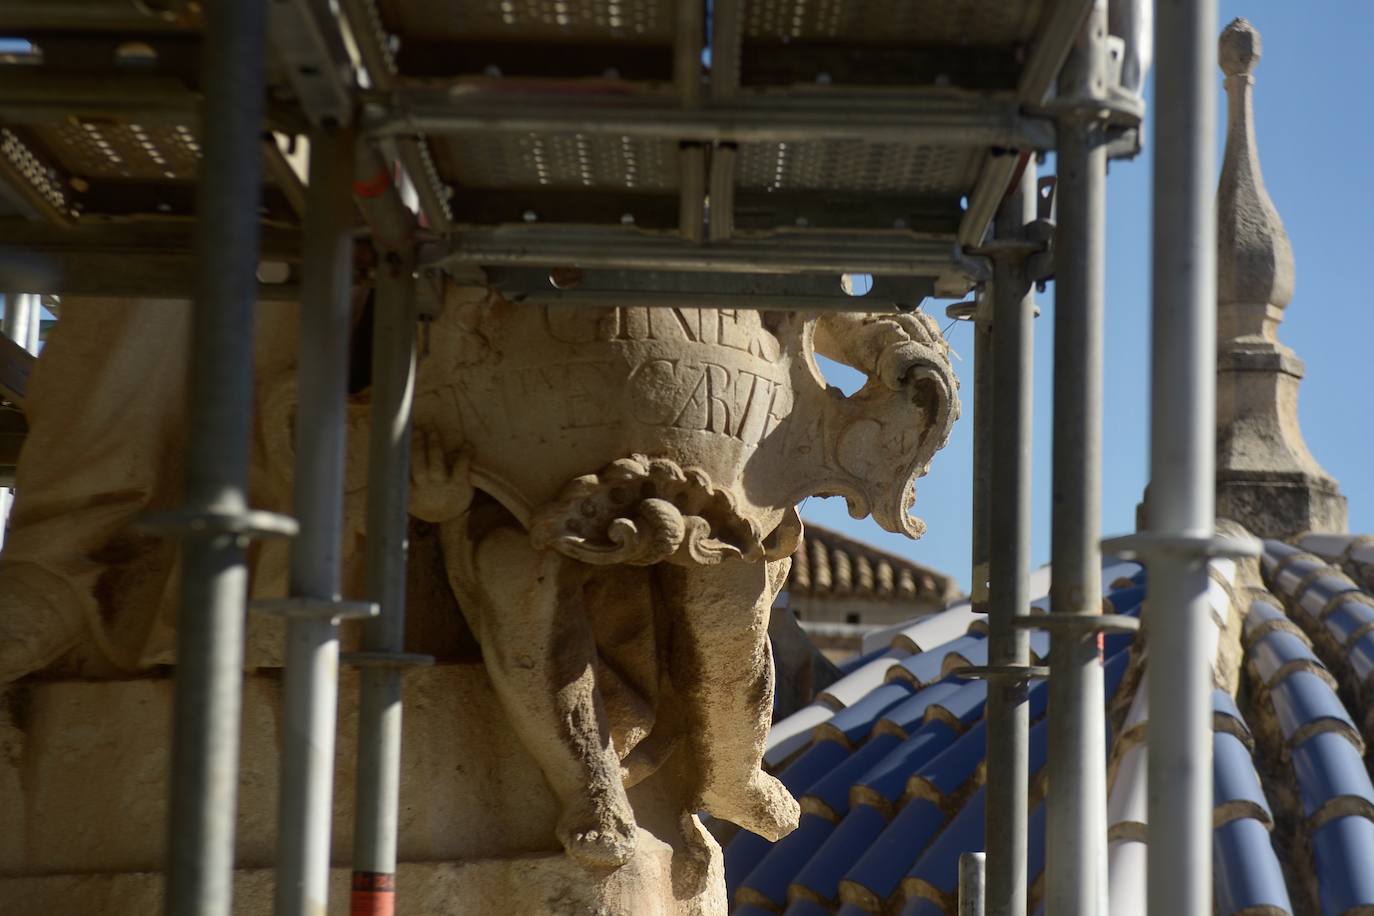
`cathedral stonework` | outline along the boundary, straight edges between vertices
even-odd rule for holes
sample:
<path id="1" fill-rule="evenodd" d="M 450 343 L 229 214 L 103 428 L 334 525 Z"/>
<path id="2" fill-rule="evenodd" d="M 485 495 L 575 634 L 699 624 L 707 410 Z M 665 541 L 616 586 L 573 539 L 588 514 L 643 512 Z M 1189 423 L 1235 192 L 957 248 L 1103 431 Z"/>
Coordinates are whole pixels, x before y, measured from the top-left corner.
<path id="1" fill-rule="evenodd" d="M 914 486 L 958 417 L 957 386 L 938 327 L 927 316 L 619 306 L 575 309 L 514 304 L 484 290 L 451 288 L 420 362 L 415 393 L 408 651 L 436 656 L 436 667 L 408 676 L 402 784 L 401 899 L 450 905 L 502 899 L 506 912 L 723 913 L 726 908 L 719 847 L 697 818 L 703 812 L 774 839 L 796 827 L 798 803 L 759 765 L 774 703 L 768 620 L 802 530 L 795 504 L 811 494 L 844 496 L 854 516 L 872 515 L 886 530 L 919 536 Z M 14 708 L 5 732 L 20 768 L 45 773 L 35 784 L 1 774 L 0 794 L 23 842 L 7 853 L 7 874 L 47 873 L 43 900 L 77 914 L 87 905 L 57 879 L 85 870 L 80 855 L 58 854 L 55 878 L 42 812 L 113 754 L 125 762 L 109 797 L 78 816 L 127 859 L 111 871 L 143 874 L 161 868 L 161 830 L 126 837 L 112 800 L 138 801 L 161 818 L 166 740 L 133 740 L 125 711 L 101 719 L 101 702 L 128 703 L 164 719 L 171 693 L 175 553 L 135 533 L 139 516 L 172 504 L 182 393 L 172 379 L 140 402 L 109 401 L 129 422 L 97 425 L 60 408 L 74 386 L 116 391 L 143 372 L 150 343 L 131 344 L 92 368 L 78 359 L 108 337 L 112 315 L 131 332 L 156 327 L 182 304 L 72 302 L 35 374 L 29 406 L 34 439 L 20 466 L 20 504 L 0 575 L 0 631 L 13 636 L 0 660 Z M 266 309 L 258 333 L 259 431 L 254 444 L 254 488 L 260 507 L 288 512 L 294 417 L 294 309 Z M 256 617 L 249 627 L 245 744 L 264 761 L 276 760 L 280 629 Z M 274 765 L 247 766 L 240 801 L 240 902 L 246 909 L 271 862 Z M 345 583 L 357 583 L 364 541 L 367 389 L 351 400 L 344 552 Z M 107 474 L 70 479 L 44 470 L 43 441 L 103 451 Z M 287 544 L 254 547 L 251 590 L 257 598 L 284 595 Z M 869 381 L 850 397 L 827 385 L 814 360 L 817 352 L 863 371 Z M 351 673 L 341 703 L 338 786 L 350 783 Z M 337 800 L 335 850 L 348 848 L 349 800 Z M 75 754 L 51 736 L 83 726 L 92 740 Z M 185 327 L 174 322 L 163 346 L 178 359 Z M 143 583 L 138 602 L 105 586 L 114 581 Z"/>

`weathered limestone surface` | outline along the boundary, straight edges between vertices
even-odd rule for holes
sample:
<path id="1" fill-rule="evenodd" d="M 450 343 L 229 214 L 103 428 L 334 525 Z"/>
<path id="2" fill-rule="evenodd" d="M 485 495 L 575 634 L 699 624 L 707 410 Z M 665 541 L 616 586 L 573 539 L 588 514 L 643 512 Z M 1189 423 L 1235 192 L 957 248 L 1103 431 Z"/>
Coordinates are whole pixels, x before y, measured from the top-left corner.
<path id="1" fill-rule="evenodd" d="M 722 913 L 725 905 L 719 848 L 695 818 L 702 811 L 773 838 L 796 826 L 797 802 L 759 766 L 774 699 L 768 616 L 802 529 L 794 505 L 809 494 L 843 494 L 853 514 L 915 537 L 914 482 L 943 444 L 958 411 L 956 384 L 938 328 L 929 317 L 621 307 L 561 311 L 513 304 L 483 290 L 452 288 L 420 366 L 416 390 L 407 651 L 433 654 L 441 664 L 408 684 L 400 855 L 428 898 L 465 913 L 504 897 L 507 912 Z M 67 891 L 95 896 L 52 901 L 48 913 L 120 912 L 115 896 L 148 894 L 147 873 L 161 867 L 175 621 L 176 548 L 135 528 L 138 516 L 178 506 L 186 326 L 184 303 L 70 302 L 34 374 L 28 408 L 33 437 L 20 460 L 15 525 L 0 564 L 0 684 L 9 683 L 8 768 L 0 772 L 2 874 L 12 881 L 70 875 Z M 274 856 L 281 633 L 271 621 L 250 621 L 238 862 L 248 902 Z M 252 494 L 256 508 L 290 511 L 296 311 L 264 308 L 258 324 Z M 368 448 L 366 379 L 350 393 L 343 555 L 347 595 L 359 597 Z M 334 848 L 339 865 L 349 852 L 353 732 L 350 678 L 343 697 Z M 263 542 L 251 552 L 252 594 L 283 595 L 288 545 Z M 850 398 L 826 386 L 812 355 L 819 352 L 865 371 L 870 381 Z"/>
<path id="2" fill-rule="evenodd" d="M 1238 18 L 1222 34 L 1219 54 L 1229 101 L 1227 144 L 1218 194 L 1218 289 L 1217 514 L 1234 519 L 1259 536 L 1287 538 L 1307 531 L 1346 531 L 1347 509 L 1337 483 L 1317 463 L 1304 442 L 1298 420 L 1298 385 L 1304 374 L 1303 362 L 1277 339 L 1277 329 L 1294 290 L 1294 264 L 1290 241 L 1263 183 L 1255 140 L 1252 102 L 1253 72 L 1261 53 L 1259 34 L 1247 21 Z"/>
<path id="3" fill-rule="evenodd" d="M 652 780 L 630 792 L 641 828 L 629 863 L 595 882 L 553 840 L 557 804 L 533 759 L 505 721 L 481 663 L 457 663 L 416 671 L 408 681 L 403 743 L 399 893 L 400 913 L 664 913 L 712 916 L 725 913 L 719 847 L 700 829 L 700 870 L 686 867 L 677 812 L 664 810 Z M 166 676 L 117 681 L 28 681 L 9 688 L 0 742 L 0 912 L 11 913 L 143 915 L 157 912 L 164 850 L 172 680 Z M 236 861 L 240 868 L 236 913 L 253 916 L 271 913 L 271 879 L 276 831 L 280 679 L 274 672 L 249 676 L 245 685 Z M 336 865 L 345 866 L 352 839 L 357 677 L 345 671 L 341 688 L 333 846 Z M 346 882 L 335 891 L 333 912 L 347 913 Z"/>

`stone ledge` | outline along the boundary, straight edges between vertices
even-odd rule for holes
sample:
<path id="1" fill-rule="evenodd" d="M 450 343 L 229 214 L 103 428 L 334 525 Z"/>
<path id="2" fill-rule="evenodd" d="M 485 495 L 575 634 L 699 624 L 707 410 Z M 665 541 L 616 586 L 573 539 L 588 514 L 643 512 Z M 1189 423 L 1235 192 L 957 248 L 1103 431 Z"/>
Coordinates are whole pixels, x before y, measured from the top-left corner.
<path id="1" fill-rule="evenodd" d="M 553 833 L 557 807 L 542 775 L 503 718 L 482 664 L 447 664 L 410 673 L 405 686 L 399 847 L 402 914 L 498 913 L 711 916 L 726 912 L 723 867 L 719 846 L 704 834 L 692 859 L 675 808 L 657 800 L 652 777 L 629 792 L 641 827 L 635 857 L 621 870 L 591 876 L 563 854 Z M 7 916 L 151 916 L 158 913 L 165 840 L 172 683 L 166 676 L 121 681 L 39 680 L 15 683 L 0 694 L 0 911 Z M 236 852 L 240 914 L 270 914 L 272 869 L 275 860 L 280 677 L 262 673 L 245 676 Z M 332 847 L 335 865 L 346 865 L 352 848 L 357 672 L 341 672 Z M 346 913 L 346 871 L 338 870 L 330 913 Z M 683 875 L 672 874 L 675 852 Z"/>
<path id="2" fill-rule="evenodd" d="M 675 900 L 669 866 L 670 848 L 653 840 L 653 847 L 642 847 L 631 862 L 593 887 L 582 875 L 569 874 L 578 867 L 562 855 L 533 856 L 462 863 L 402 863 L 398 871 L 397 916 L 509 916 L 513 914 L 545 914 L 565 916 L 725 916 L 724 894 L 703 893 L 689 900 Z M 100 873 L 0 878 L 0 897 L 6 916 L 149 916 L 162 912 L 162 874 L 155 872 Z M 235 873 L 235 916 L 268 916 L 272 913 L 274 875 L 271 869 L 241 869 Z M 332 869 L 328 916 L 348 916 L 349 871 Z M 724 880 L 718 854 L 707 886 L 720 887 Z"/>

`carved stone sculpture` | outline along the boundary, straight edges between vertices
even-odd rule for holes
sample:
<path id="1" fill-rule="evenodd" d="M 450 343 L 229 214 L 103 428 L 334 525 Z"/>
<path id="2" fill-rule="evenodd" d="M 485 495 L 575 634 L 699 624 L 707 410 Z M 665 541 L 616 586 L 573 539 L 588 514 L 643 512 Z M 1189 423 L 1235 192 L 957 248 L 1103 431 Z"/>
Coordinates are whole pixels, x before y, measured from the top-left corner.
<path id="1" fill-rule="evenodd" d="M 767 618 L 802 529 L 795 505 L 810 494 L 843 496 L 856 518 L 871 514 L 885 529 L 918 537 L 914 482 L 946 440 L 958 410 L 956 384 L 937 325 L 926 316 L 621 307 L 571 310 L 514 304 L 484 290 L 454 289 L 428 336 L 416 388 L 412 515 L 431 527 L 441 562 L 412 558 L 412 579 L 438 576 L 476 640 L 489 686 L 475 685 L 473 703 L 495 702 L 474 721 L 503 717 L 552 794 L 551 835 L 595 885 L 639 856 L 627 873 L 645 873 L 640 832 L 671 833 L 673 897 L 698 903 L 653 912 L 717 912 L 725 902 L 701 883 L 719 872 L 719 851 L 694 816 L 702 810 L 774 839 L 793 829 L 799 814 L 795 800 L 759 766 L 773 702 Z M 36 669 L 108 677 L 172 663 L 167 588 L 175 551 L 132 532 L 136 515 L 174 503 L 181 394 L 169 375 L 156 395 L 134 407 L 112 398 L 105 407 L 141 419 L 128 429 L 146 442 L 114 462 L 136 486 L 73 487 L 20 466 L 21 508 L 0 581 L 27 581 L 33 569 L 52 569 L 62 585 L 42 594 L 0 588 L 0 632 L 16 635 L 15 650 L 0 649 L 0 678 L 11 680 Z M 259 434 L 255 444 L 254 495 L 257 506 L 288 512 L 294 315 L 266 313 L 258 337 Z M 69 309 L 34 379 L 34 404 L 79 387 L 81 339 L 95 347 L 109 314 Z M 366 393 L 360 391 L 351 414 L 345 558 L 365 536 L 360 485 L 365 478 Z M 34 442 L 114 443 L 108 416 L 94 410 L 78 430 L 39 406 Z M 253 591 L 268 596 L 283 588 L 284 544 L 255 548 Z M 825 383 L 812 354 L 817 352 L 866 372 L 868 383 L 849 398 Z M 184 306 L 144 303 L 117 311 L 145 334 L 157 327 Z M 258 621 L 250 627 L 249 665 L 273 667 L 275 634 Z M 64 539 L 28 537 L 61 508 L 82 556 L 68 558 Z M 131 344 L 124 363 L 102 365 L 103 380 L 140 377 L 139 347 Z M 411 614 L 453 606 L 436 591 L 412 588 Z M 129 556 L 140 564 L 138 601 L 119 594 Z M 105 651 L 111 631 L 142 634 L 131 653 Z M 32 470 L 47 457 L 31 448 L 21 459 Z M 538 849 L 538 837 L 501 848 Z M 443 655 L 421 641 L 407 649 Z M 480 778 L 500 788 L 500 771 Z M 146 544 L 146 554 L 113 547 Z M 459 842 L 482 851 L 481 837 Z"/>
<path id="2" fill-rule="evenodd" d="M 794 505 L 812 493 L 844 495 L 855 515 L 873 514 L 887 529 L 917 535 L 913 481 L 944 441 L 957 411 L 955 384 L 938 330 L 926 316 L 805 315 L 704 309 L 545 309 L 511 304 L 494 295 L 457 304 L 435 330 L 431 357 L 421 374 L 415 417 L 421 444 L 413 511 L 441 527 L 447 571 L 509 717 L 539 762 L 563 807 L 559 837 L 570 854 L 592 866 L 620 865 L 631 853 L 634 822 L 623 793 L 680 748 L 697 771 L 683 814 L 703 809 L 774 840 L 796 826 L 797 803 L 759 764 L 771 712 L 772 674 L 766 635 L 769 609 L 786 573 L 801 527 Z M 870 373 L 870 384 L 849 400 L 825 385 L 810 355 L 812 348 Z"/>

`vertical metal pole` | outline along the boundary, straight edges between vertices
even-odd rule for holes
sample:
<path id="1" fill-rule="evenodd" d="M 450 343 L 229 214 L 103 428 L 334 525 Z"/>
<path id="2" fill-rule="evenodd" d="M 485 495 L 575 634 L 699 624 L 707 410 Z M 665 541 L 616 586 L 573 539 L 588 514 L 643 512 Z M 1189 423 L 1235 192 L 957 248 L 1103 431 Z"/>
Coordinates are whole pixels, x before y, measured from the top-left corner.
<path id="1" fill-rule="evenodd" d="M 3 333 L 31 353 L 35 351 L 34 341 L 36 337 L 35 329 L 39 319 L 37 308 L 39 297 L 26 294 L 10 293 L 4 297 L 5 307 L 3 326 Z"/>
<path id="2" fill-rule="evenodd" d="M 985 852 L 964 852 L 959 859 L 958 912 L 960 916 L 985 916 Z"/>
<path id="3" fill-rule="evenodd" d="M 1060 80 L 1060 100 L 1078 99 L 1083 105 L 1064 114 L 1059 125 L 1055 286 L 1056 290 L 1053 389 L 1052 542 L 1051 607 L 1057 614 L 1101 615 L 1100 519 L 1103 313 L 1104 304 L 1106 147 L 1102 121 L 1090 102 L 1105 91 L 1106 3 L 1097 0 Z M 1096 632 L 1063 626 L 1053 632 L 1050 651 L 1047 834 L 1047 911 L 1058 916 L 1091 916 L 1104 911 L 1107 831 L 1103 676 Z"/>
<path id="4" fill-rule="evenodd" d="M 1214 155 L 1217 0 L 1169 0 L 1157 4 L 1152 298 L 1151 473 L 1146 525 L 1151 535 L 1210 537 L 1214 531 L 1215 291 Z M 1208 581 L 1205 557 L 1160 551 L 1150 557 L 1150 709 L 1168 716 L 1166 728 L 1152 728 L 1149 735 L 1148 800 L 1149 835 L 1148 912 L 1153 916 L 1200 916 L 1212 910 L 1211 830 L 1212 794 L 1211 736 Z"/>
<path id="5" fill-rule="evenodd" d="M 41 296 L 37 294 L 31 294 L 24 298 L 28 299 L 28 317 L 27 334 L 26 339 L 18 341 L 32 354 L 37 354 L 40 348 L 42 315 Z"/>
<path id="6" fill-rule="evenodd" d="M 1032 395 L 1032 328 L 1034 304 L 1025 270 L 1025 257 L 994 257 L 993 415 L 990 504 L 989 666 L 1023 666 L 1029 663 L 1029 636 L 1013 626 L 1013 617 L 1029 614 L 1028 571 L 1030 552 L 1030 467 Z M 1028 767 L 1029 720 L 1026 682 L 996 677 L 989 684 L 986 715 L 988 741 L 986 839 L 988 864 L 987 911 L 990 916 L 1025 916 L 1027 896 Z M 1005 198 L 995 220 L 995 239 L 1022 239 L 1022 229 L 1036 214 L 1034 161 L 1028 162 L 1017 186 Z"/>
<path id="7" fill-rule="evenodd" d="M 361 647 L 364 653 L 375 653 L 377 663 L 362 666 L 359 707 L 356 809 L 353 851 L 352 916 L 390 916 L 394 908 L 400 774 L 402 707 L 402 673 L 398 658 L 404 647 L 408 505 L 410 478 L 411 413 L 415 375 L 415 285 L 411 260 L 397 256 L 381 267 L 374 308 L 367 540 L 367 585 L 369 597 L 380 604 L 382 615 L 365 623 Z"/>
<path id="8" fill-rule="evenodd" d="M 202 56 L 205 93 L 201 140 L 203 154 L 197 183 L 197 283 L 191 341 L 185 500 L 188 511 L 233 516 L 245 513 L 252 397 L 252 352 L 260 195 L 260 140 L 264 94 L 266 0 L 209 4 Z M 244 535 L 220 529 L 191 534 L 183 540 L 174 710 L 166 912 L 172 916 L 229 916 L 231 907 L 246 585 Z"/>
<path id="9" fill-rule="evenodd" d="M 975 612 L 988 613 L 988 594 L 990 517 L 989 512 L 992 450 L 990 440 L 992 428 L 993 348 L 992 301 L 985 291 L 980 290 L 977 296 L 973 322 L 974 335 L 973 356 L 974 389 L 973 393 L 972 490 L 971 604 Z"/>
<path id="10" fill-rule="evenodd" d="M 287 623 L 283 697 L 283 748 L 279 806 L 279 835 L 275 912 L 280 916 L 317 916 L 325 911 L 328 887 L 338 668 L 337 611 L 340 583 L 341 529 L 346 431 L 345 406 L 351 311 L 353 135 L 349 129 L 325 126 L 311 134 L 310 177 L 305 215 L 294 488 L 294 501 L 300 532 L 291 552 L 290 593 L 298 602 Z"/>

